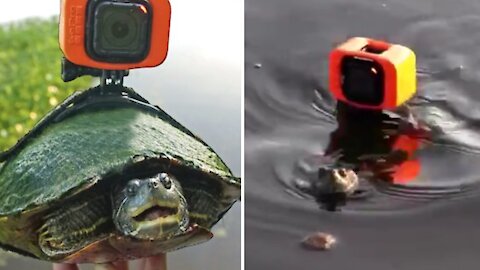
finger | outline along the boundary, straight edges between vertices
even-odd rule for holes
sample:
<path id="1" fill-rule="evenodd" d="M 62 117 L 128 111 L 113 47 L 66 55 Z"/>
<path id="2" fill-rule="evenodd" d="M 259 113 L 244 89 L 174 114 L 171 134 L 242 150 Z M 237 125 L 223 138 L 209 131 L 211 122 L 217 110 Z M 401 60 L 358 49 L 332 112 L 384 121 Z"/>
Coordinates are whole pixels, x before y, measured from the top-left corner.
<path id="1" fill-rule="evenodd" d="M 73 264 L 53 264 L 53 270 L 79 270 L 78 266 Z"/>
<path id="2" fill-rule="evenodd" d="M 128 262 L 124 261 L 119 261 L 117 262 L 113 262 L 112 264 L 114 265 L 115 269 L 116 270 L 128 270 Z"/>
<path id="3" fill-rule="evenodd" d="M 138 265 L 139 268 L 137 269 L 142 270 L 146 269 L 146 263 L 147 259 L 141 259 Z"/>
<path id="4" fill-rule="evenodd" d="M 97 264 L 94 266 L 94 270 L 117 270 L 116 266 L 112 263 L 107 263 L 109 264 Z"/>
<path id="5" fill-rule="evenodd" d="M 166 258 L 165 254 L 161 254 L 163 255 L 160 255 L 152 257 L 145 259 L 143 266 L 144 267 L 139 269 L 141 270 L 165 270 L 167 269 Z"/>

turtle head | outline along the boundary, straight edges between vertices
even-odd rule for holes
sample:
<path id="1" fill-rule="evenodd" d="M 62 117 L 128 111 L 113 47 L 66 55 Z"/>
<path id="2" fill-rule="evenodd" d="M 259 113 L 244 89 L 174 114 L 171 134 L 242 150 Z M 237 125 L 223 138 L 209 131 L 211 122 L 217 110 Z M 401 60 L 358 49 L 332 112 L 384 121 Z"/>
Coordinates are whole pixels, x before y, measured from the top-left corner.
<path id="1" fill-rule="evenodd" d="M 125 235 L 140 240 L 161 240 L 169 238 L 182 233 L 187 230 L 189 222 L 187 202 L 182 194 L 182 190 L 179 182 L 171 175 L 162 173 L 150 178 L 140 179 L 132 179 L 115 191 L 113 195 L 113 218 L 116 228 Z"/>

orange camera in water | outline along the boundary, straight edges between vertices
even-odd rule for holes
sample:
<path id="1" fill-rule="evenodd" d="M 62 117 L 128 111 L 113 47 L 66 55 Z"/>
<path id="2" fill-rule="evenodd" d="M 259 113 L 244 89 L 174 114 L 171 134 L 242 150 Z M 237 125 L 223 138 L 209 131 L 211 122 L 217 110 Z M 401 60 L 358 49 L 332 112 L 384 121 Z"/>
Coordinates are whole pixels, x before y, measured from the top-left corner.
<path id="1" fill-rule="evenodd" d="M 59 40 L 61 49 L 68 60 L 76 65 L 105 70 L 125 70 L 144 67 L 152 67 L 160 65 L 166 59 L 168 48 L 171 8 L 168 0 L 62 0 L 61 7 Z"/>
<path id="2" fill-rule="evenodd" d="M 330 86 L 330 90 L 335 97 L 339 100 L 355 107 L 378 110 L 385 109 L 393 109 L 401 105 L 410 99 L 416 93 L 416 58 L 414 52 L 408 48 L 404 46 L 366 38 L 357 37 L 350 39 L 333 50 L 330 55 L 329 74 Z"/>

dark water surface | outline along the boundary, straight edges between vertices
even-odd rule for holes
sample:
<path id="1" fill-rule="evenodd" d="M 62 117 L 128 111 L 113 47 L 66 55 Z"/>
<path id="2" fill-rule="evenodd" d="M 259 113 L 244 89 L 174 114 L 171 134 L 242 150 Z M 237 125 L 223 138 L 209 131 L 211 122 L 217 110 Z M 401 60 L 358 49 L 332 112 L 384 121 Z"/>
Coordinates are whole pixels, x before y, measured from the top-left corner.
<path id="1" fill-rule="evenodd" d="M 478 207 L 480 200 L 480 125 L 480 55 L 477 48 L 480 43 L 480 1 L 422 0 L 357 1 L 351 0 L 323 1 L 246 0 L 246 137 L 245 141 L 246 197 L 246 269 L 277 269 L 381 269 L 476 269 L 480 247 L 480 218 Z M 364 156 L 383 157 L 391 152 L 388 139 L 378 142 L 388 134 L 383 123 L 378 132 L 369 133 L 370 126 L 351 128 L 342 134 L 335 115 L 336 105 L 328 91 L 328 53 L 336 45 L 353 36 L 366 36 L 406 45 L 417 53 L 418 95 L 409 105 L 410 112 L 419 123 L 425 136 L 416 136 L 415 132 L 397 131 L 389 137 L 407 139 L 412 154 L 406 160 L 414 174 L 406 180 L 380 181 L 378 175 L 362 180 L 361 187 L 369 192 L 363 199 L 347 201 L 341 212 L 328 212 L 320 209 L 311 193 L 305 191 L 318 182 L 317 169 L 339 161 L 333 150 L 341 150 L 340 161 L 359 167 Z M 299 244 L 302 238 L 314 231 L 329 232 L 338 238 L 338 244 L 329 252 L 304 251 Z M 400 113 L 387 118 L 397 126 L 409 125 L 408 114 Z M 351 134 L 356 132 L 364 135 L 356 137 Z"/>

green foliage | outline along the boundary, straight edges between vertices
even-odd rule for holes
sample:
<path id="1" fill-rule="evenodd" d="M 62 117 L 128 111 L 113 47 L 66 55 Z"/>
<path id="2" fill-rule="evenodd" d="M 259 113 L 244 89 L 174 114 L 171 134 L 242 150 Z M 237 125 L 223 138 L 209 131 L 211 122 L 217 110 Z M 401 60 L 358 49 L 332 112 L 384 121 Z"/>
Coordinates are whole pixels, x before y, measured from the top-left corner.
<path id="1" fill-rule="evenodd" d="M 92 78 L 81 78 L 67 84 L 61 80 L 61 52 L 58 42 L 58 17 L 47 20 L 31 19 L 17 23 L 0 26 L 0 151 L 5 150 L 14 145 L 18 139 L 31 129 L 42 117 L 56 105 L 61 102 L 69 95 L 76 91 L 88 88 L 92 83 Z"/>

